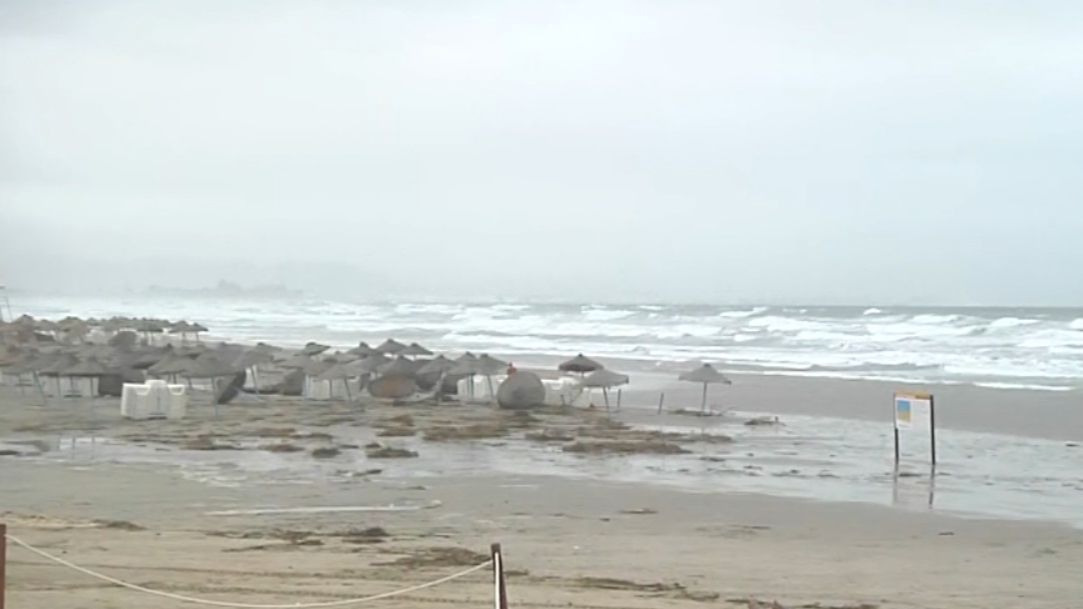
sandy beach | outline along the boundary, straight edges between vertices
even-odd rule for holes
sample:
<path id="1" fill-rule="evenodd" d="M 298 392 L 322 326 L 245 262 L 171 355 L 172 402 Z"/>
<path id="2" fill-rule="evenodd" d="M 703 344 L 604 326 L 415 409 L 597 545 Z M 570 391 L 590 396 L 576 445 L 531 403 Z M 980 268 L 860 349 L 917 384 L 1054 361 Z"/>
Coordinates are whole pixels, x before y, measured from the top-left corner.
<path id="1" fill-rule="evenodd" d="M 504 544 L 513 607 L 747 607 L 749 599 L 780 602 L 785 607 L 1069 608 L 1083 596 L 1083 531 L 1066 522 L 1038 519 L 996 519 L 924 507 L 924 487 L 901 489 L 911 500 L 892 503 L 887 461 L 876 465 L 878 502 L 812 500 L 748 491 L 741 479 L 792 482 L 769 473 L 778 454 L 764 451 L 783 437 L 742 435 L 742 420 L 682 432 L 675 421 L 662 426 L 645 423 L 650 402 L 645 394 L 627 393 L 623 413 L 552 409 L 527 416 L 496 412 L 484 405 L 404 406 L 308 402 L 284 397 L 230 404 L 216 420 L 209 405 L 197 403 L 184 421 L 127 421 L 119 417 L 115 400 L 57 400 L 43 407 L 7 389 L 0 404 L 0 437 L 19 454 L 0 457 L 0 507 L 13 535 L 68 560 L 147 587 L 214 599 L 273 604 L 331 600 L 382 592 L 441 577 L 484 561 L 491 542 Z M 14 547 L 9 549 L 9 606 L 20 608 L 178 606 L 178 602 L 107 586 Z M 807 398 L 845 381 L 762 378 L 720 394 L 718 400 L 789 419 L 820 402 Z M 389 607 L 477 606 L 492 602 L 487 571 L 406 596 L 378 602 Z M 658 479 L 629 480 L 628 469 L 659 470 Z M 676 476 L 698 464 L 714 468 L 685 482 Z M 379 458 L 387 448 L 417 452 L 417 457 Z M 684 390 L 674 384 L 664 387 L 677 402 Z M 855 395 L 881 393 L 876 387 L 854 387 Z M 843 478 L 845 466 L 819 468 Z M 1052 432 L 1049 441 L 1073 451 Z M 1080 497 L 1083 489 L 1072 487 L 1068 499 Z M 741 402 L 754 393 L 763 402 Z M 812 476 L 812 484 L 836 481 Z"/>

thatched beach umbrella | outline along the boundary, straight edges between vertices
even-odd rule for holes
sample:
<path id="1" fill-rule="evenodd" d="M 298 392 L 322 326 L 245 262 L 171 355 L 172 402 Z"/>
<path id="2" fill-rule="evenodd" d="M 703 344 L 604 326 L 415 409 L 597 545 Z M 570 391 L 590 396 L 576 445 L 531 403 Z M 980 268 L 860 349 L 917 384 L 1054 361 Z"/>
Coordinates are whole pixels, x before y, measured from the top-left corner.
<path id="1" fill-rule="evenodd" d="M 379 352 L 388 355 L 397 355 L 408 347 L 392 338 L 388 338 L 375 349 Z"/>
<path id="2" fill-rule="evenodd" d="M 91 386 L 91 397 L 96 397 L 101 377 L 116 373 L 117 371 L 110 368 L 101 362 L 95 357 L 89 357 L 70 367 L 63 373 L 69 377 L 75 377 L 90 378 Z"/>
<path id="3" fill-rule="evenodd" d="M 90 331 L 90 326 L 82 320 L 76 317 L 68 316 L 56 324 L 56 330 L 63 335 L 64 339 L 70 341 L 72 339 L 80 343 L 84 342 Z"/>
<path id="4" fill-rule="evenodd" d="M 180 320 L 169 327 L 168 331 L 172 334 L 180 334 L 182 339 L 182 343 L 187 341 L 187 336 L 191 331 L 192 333 L 191 324 L 185 320 Z"/>
<path id="5" fill-rule="evenodd" d="M 166 353 L 155 363 L 147 368 L 147 373 L 156 376 L 174 377 L 187 371 L 194 358 L 186 357 L 171 350 Z"/>
<path id="6" fill-rule="evenodd" d="M 358 356 L 363 358 L 378 353 L 378 352 L 364 341 L 361 341 L 358 346 L 347 351 L 347 353 Z"/>
<path id="7" fill-rule="evenodd" d="M 234 361 L 234 365 L 243 370 L 251 370 L 253 385 L 258 395 L 260 391 L 259 376 L 258 369 L 260 365 L 268 364 L 274 361 L 274 356 L 271 348 L 263 343 L 259 343 L 254 347 L 243 352 Z"/>
<path id="8" fill-rule="evenodd" d="M 305 374 L 312 377 L 317 377 L 325 372 L 334 366 L 334 363 L 329 361 L 317 359 L 311 359 L 300 368 L 305 372 Z"/>
<path id="9" fill-rule="evenodd" d="M 331 383 L 332 391 L 333 396 L 333 385 L 335 381 L 339 380 L 343 382 L 348 400 L 352 400 L 349 385 L 349 378 L 354 375 L 351 367 L 351 363 L 341 362 L 333 365 L 314 378 L 319 381 Z"/>
<path id="10" fill-rule="evenodd" d="M 192 323 L 189 327 L 189 332 L 195 334 L 196 340 L 198 342 L 200 342 L 200 333 L 210 330 L 205 326 L 199 323 Z"/>
<path id="11" fill-rule="evenodd" d="M 470 352 L 466 352 L 454 360 L 454 366 L 446 374 L 458 377 L 463 377 L 469 380 L 468 389 L 468 397 L 472 398 L 474 395 L 474 390 L 473 377 L 479 373 L 479 369 L 478 358 Z"/>
<path id="12" fill-rule="evenodd" d="M 485 377 L 491 398 L 496 401 L 496 393 L 493 386 L 492 380 L 492 376 L 505 372 L 508 367 L 508 363 L 492 357 L 487 354 L 483 354 L 476 359 L 477 372 Z"/>
<path id="13" fill-rule="evenodd" d="M 223 360 L 220 355 L 212 351 L 205 351 L 191 362 L 181 374 L 189 379 L 189 384 L 192 379 L 207 379 L 211 382 L 212 400 L 215 407 L 215 415 L 217 416 L 217 406 L 230 400 L 238 394 L 239 390 L 237 386 L 238 378 L 243 386 L 243 371 L 230 362 Z M 229 378 L 230 380 L 219 387 L 220 379 Z"/>
<path id="14" fill-rule="evenodd" d="M 399 352 L 399 355 L 410 357 L 428 357 L 434 355 L 431 351 L 423 347 L 417 343 L 413 342 Z"/>
<path id="15" fill-rule="evenodd" d="M 52 361 L 38 369 L 37 373 L 41 376 L 56 378 L 57 397 L 65 397 L 61 385 L 61 377 L 67 376 L 65 371 L 78 363 L 78 358 L 70 353 L 65 352 L 57 355 Z M 38 360 L 43 363 L 45 360 Z"/>
<path id="16" fill-rule="evenodd" d="M 599 369 L 588 374 L 582 379 L 581 383 L 583 387 L 598 388 L 602 389 L 604 399 L 607 410 L 609 409 L 608 390 L 611 388 L 621 386 L 629 383 L 629 376 L 605 369 Z M 620 401 L 618 395 L 618 410 L 620 406 Z"/>
<path id="17" fill-rule="evenodd" d="M 575 357 L 564 362 L 558 365 L 558 370 L 565 372 L 572 372 L 582 374 L 605 368 L 602 364 L 587 357 L 580 353 Z"/>
<path id="18" fill-rule="evenodd" d="M 394 360 L 381 367 L 378 372 L 384 377 L 401 376 L 412 378 L 417 370 L 420 366 L 411 360 L 401 355 Z"/>
<path id="19" fill-rule="evenodd" d="M 441 355 L 427 362 L 415 372 L 419 375 L 440 375 L 446 373 L 455 367 L 455 363 Z"/>
<path id="20" fill-rule="evenodd" d="M 322 353 L 330 349 L 330 346 L 311 341 L 310 341 L 301 349 L 300 353 L 309 356 L 314 356 Z"/>
<path id="21" fill-rule="evenodd" d="M 423 363 L 419 369 L 415 372 L 415 378 L 420 388 L 426 390 L 435 387 L 435 395 L 438 405 L 444 390 L 444 383 L 448 376 L 448 373 L 457 365 L 453 362 L 442 355 Z"/>
<path id="22" fill-rule="evenodd" d="M 114 347 L 121 348 L 133 348 L 138 342 L 138 337 L 136 333 L 130 330 L 124 330 L 118 332 L 108 339 L 107 344 Z"/>
<path id="23" fill-rule="evenodd" d="M 362 359 L 360 364 L 358 365 L 361 370 L 368 374 L 377 374 L 378 370 L 392 361 L 390 358 L 380 353 L 374 353 Z"/>
<path id="24" fill-rule="evenodd" d="M 162 334 L 169 324 L 165 321 L 152 319 L 144 319 L 139 321 L 136 327 L 138 331 L 143 333 L 146 341 L 149 345 L 151 343 L 150 334 Z"/>
<path id="25" fill-rule="evenodd" d="M 703 387 L 701 410 L 706 413 L 707 390 L 709 384 L 732 384 L 730 380 L 708 363 L 704 363 L 703 365 L 693 370 L 680 374 L 678 378 L 684 381 L 702 383 Z"/>
<path id="26" fill-rule="evenodd" d="M 198 378 L 203 379 L 212 379 L 229 376 L 233 376 L 241 371 L 238 367 L 224 360 L 217 354 L 212 351 L 207 351 L 202 354 L 190 362 L 180 374 L 190 379 Z"/>

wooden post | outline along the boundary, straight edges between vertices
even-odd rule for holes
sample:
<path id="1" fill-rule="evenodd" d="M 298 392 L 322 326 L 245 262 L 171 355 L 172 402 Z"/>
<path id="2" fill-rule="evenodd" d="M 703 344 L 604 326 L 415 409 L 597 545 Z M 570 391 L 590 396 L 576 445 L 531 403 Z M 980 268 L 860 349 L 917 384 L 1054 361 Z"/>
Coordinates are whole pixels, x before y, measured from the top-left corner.
<path id="1" fill-rule="evenodd" d="M 658 404 L 658 407 L 657 414 L 661 414 L 663 410 L 664 400 L 665 395 L 664 392 L 661 392 Z"/>
<path id="2" fill-rule="evenodd" d="M 896 402 L 898 397 L 894 394 L 892 397 L 892 414 L 894 442 L 894 460 L 896 473 L 898 469 L 900 458 L 899 433 Z"/>
<path id="3" fill-rule="evenodd" d="M 610 406 L 608 397 L 607 388 L 604 387 L 602 388 L 604 401 L 606 407 L 607 413 L 610 409 Z"/>
<path id="4" fill-rule="evenodd" d="M 0 609 L 4 609 L 5 603 L 6 577 L 6 540 L 7 528 L 6 524 L 0 523 Z"/>
<path id="5" fill-rule="evenodd" d="M 508 604 L 506 586 L 502 556 L 501 546 L 498 542 L 491 545 L 491 556 L 493 568 L 494 580 L 494 609 L 508 609 Z M 4 609 L 1 605 L 0 609 Z"/>
<path id="6" fill-rule="evenodd" d="M 616 408 L 619 412 L 621 409 L 621 401 L 622 389 L 618 388 L 617 399 Z"/>
<path id="7" fill-rule="evenodd" d="M 935 405 L 934 398 L 930 393 L 929 397 L 930 415 L 930 430 L 931 452 L 931 459 L 932 467 L 935 468 L 937 461 L 936 445 L 935 426 Z"/>
<path id="8" fill-rule="evenodd" d="M 703 386 L 702 398 L 701 407 L 701 412 L 706 413 L 707 409 L 707 398 L 708 384 L 705 382 Z"/>

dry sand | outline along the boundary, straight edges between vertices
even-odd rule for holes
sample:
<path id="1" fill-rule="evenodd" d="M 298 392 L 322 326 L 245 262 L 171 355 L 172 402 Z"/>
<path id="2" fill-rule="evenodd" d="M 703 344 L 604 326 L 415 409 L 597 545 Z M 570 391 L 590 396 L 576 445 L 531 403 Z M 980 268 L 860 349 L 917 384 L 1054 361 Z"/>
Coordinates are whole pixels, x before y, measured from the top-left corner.
<path id="1" fill-rule="evenodd" d="M 73 561 L 140 584 L 186 594 L 251 602 L 296 602 L 333 599 L 379 592 L 440 577 L 484 559 L 490 541 L 504 544 L 513 607 L 747 607 L 749 598 L 780 601 L 785 607 L 1073 608 L 1083 597 L 1083 531 L 1049 523 L 968 519 L 863 504 L 815 502 L 749 494 L 684 492 L 668 488 L 582 479 L 479 472 L 456 478 L 409 475 L 411 459 L 363 458 L 349 475 L 289 484 L 254 481 L 232 487 L 186 479 L 177 468 L 158 465 L 0 456 L 0 512 L 13 534 Z M 94 418 L 85 403 L 67 401 L 40 408 L 9 392 L 0 397 L 0 438 L 19 438 L 29 454 L 56 446 L 57 438 L 95 428 L 97 438 L 143 445 L 178 460 L 210 455 L 225 462 L 252 451 L 273 451 L 276 458 L 327 462 L 319 448 L 362 454 L 367 447 L 343 443 L 336 425 L 364 431 L 386 448 L 413 431 L 422 452 L 442 446 L 546 441 L 685 446 L 694 439 L 646 433 L 612 424 L 599 413 L 550 411 L 526 417 L 495 413 L 483 407 L 402 407 L 304 403 L 286 400 L 225 407 L 221 420 L 210 421 L 208 408 L 195 408 L 188 421 L 134 422 L 118 419 L 116 402 L 100 401 Z M 183 606 L 105 585 L 14 548 L 9 550 L 9 606 L 18 609 Z M 483 573 L 375 605 L 389 607 L 485 606 L 492 601 L 488 578 Z M 393 506 L 417 507 L 411 511 L 212 514 L 232 510 L 334 506 Z M 580 458 L 619 460 L 626 457 L 605 451 Z"/>

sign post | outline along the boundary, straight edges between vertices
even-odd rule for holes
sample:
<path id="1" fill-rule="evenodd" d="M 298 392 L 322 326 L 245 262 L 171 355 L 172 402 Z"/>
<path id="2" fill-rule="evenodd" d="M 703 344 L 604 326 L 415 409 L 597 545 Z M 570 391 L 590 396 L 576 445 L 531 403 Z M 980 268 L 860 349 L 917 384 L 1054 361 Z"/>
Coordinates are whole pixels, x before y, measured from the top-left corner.
<path id="1" fill-rule="evenodd" d="M 7 529 L 6 524 L 0 522 L 0 609 L 4 609 L 5 603 L 6 577 L 6 553 Z"/>
<path id="2" fill-rule="evenodd" d="M 900 429 L 920 429 L 928 427 L 930 435 L 930 444 L 931 462 L 934 467 L 937 463 L 935 425 L 935 412 L 934 397 L 927 393 L 895 393 L 893 399 L 894 431 L 894 455 L 896 467 L 900 460 Z"/>

